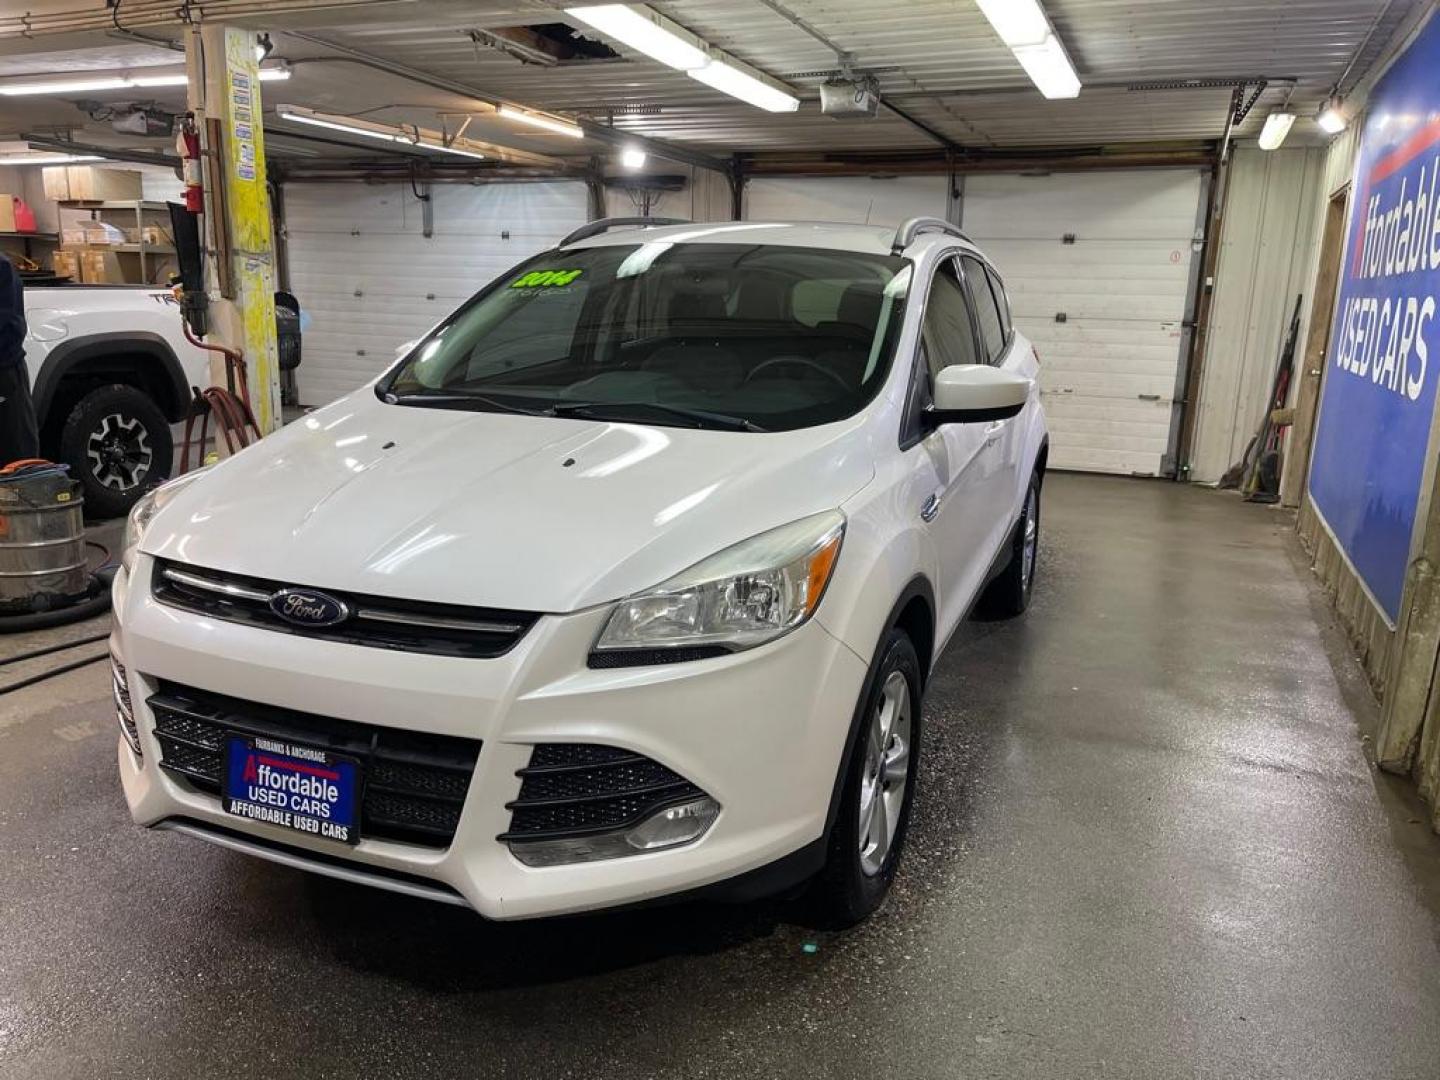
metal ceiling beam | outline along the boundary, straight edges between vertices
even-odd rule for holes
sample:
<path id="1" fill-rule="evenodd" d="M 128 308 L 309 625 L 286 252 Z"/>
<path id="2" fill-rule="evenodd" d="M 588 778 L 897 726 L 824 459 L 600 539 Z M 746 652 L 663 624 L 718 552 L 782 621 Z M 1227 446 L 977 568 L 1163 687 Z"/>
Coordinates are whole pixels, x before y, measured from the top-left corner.
<path id="1" fill-rule="evenodd" d="M 292 64 L 328 59 L 354 62 L 435 89 L 463 96 L 497 107 L 504 105 L 524 110 L 535 110 L 534 106 L 512 101 L 465 84 L 439 76 L 313 35 L 295 30 L 284 30 L 285 35 L 340 54 L 329 58 L 322 57 L 291 60 Z M 652 156 L 728 174 L 729 166 L 725 160 L 665 141 L 620 131 L 588 120 L 576 119 L 576 123 L 587 137 L 616 147 L 633 145 Z"/>
<path id="2" fill-rule="evenodd" d="M 93 155 L 112 160 L 157 165 L 169 168 L 178 167 L 181 163 L 179 156 L 143 151 L 139 151 L 74 142 L 53 136 L 34 133 L 24 133 L 18 137 L 38 148 L 82 155 Z"/>

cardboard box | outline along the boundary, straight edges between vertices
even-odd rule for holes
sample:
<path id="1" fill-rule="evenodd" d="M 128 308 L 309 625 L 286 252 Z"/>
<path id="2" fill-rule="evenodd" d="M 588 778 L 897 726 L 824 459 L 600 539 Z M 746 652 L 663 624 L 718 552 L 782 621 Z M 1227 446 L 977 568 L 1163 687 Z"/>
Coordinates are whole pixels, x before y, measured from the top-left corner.
<path id="1" fill-rule="evenodd" d="M 17 226 L 15 210 L 16 197 L 6 193 L 0 192 L 0 232 L 17 232 Z"/>
<path id="2" fill-rule="evenodd" d="M 139 171 L 84 165 L 67 166 L 68 177 L 69 199 L 91 201 L 122 200 L 138 200 L 142 198 L 142 182 Z"/>
<path id="3" fill-rule="evenodd" d="M 70 196 L 68 177 L 69 171 L 67 166 L 49 166 L 42 169 L 42 180 L 45 196 L 50 199 L 58 201 L 68 200 Z"/>
<path id="4" fill-rule="evenodd" d="M 61 227 L 60 235 L 61 243 L 68 246 L 83 246 L 86 242 L 86 231 L 83 224 L 79 225 Z"/>
<path id="5" fill-rule="evenodd" d="M 105 222 L 97 221 L 91 221 L 84 224 L 84 243 L 91 245 L 119 245 L 129 242 L 125 230 Z"/>
<path id="6" fill-rule="evenodd" d="M 81 281 L 88 284 L 101 284 L 124 283 L 125 279 L 119 257 L 114 253 L 101 250 L 87 250 L 81 253 L 80 260 Z"/>
<path id="7" fill-rule="evenodd" d="M 76 252 L 60 250 L 52 253 L 52 268 L 55 274 L 68 277 L 74 280 L 80 280 L 80 271 L 79 260 Z"/>

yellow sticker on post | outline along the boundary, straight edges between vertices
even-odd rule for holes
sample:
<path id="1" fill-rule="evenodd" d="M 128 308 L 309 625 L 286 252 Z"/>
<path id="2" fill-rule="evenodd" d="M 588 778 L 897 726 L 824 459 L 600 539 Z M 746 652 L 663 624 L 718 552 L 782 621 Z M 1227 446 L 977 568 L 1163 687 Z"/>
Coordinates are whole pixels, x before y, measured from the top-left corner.
<path id="1" fill-rule="evenodd" d="M 511 284 L 510 288 L 527 288 L 556 287 L 569 285 L 584 272 L 580 269 L 568 269 L 566 270 L 543 270 L 529 272 L 523 275 Z"/>

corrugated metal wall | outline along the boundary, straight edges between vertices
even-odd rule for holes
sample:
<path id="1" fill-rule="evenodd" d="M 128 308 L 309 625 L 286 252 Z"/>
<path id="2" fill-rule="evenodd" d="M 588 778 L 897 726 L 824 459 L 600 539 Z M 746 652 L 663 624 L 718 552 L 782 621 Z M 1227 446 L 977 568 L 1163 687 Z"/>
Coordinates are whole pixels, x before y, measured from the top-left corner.
<path id="1" fill-rule="evenodd" d="M 1268 152 L 1251 145 L 1236 148 L 1229 164 L 1219 258 L 1198 401 L 1190 479 L 1212 484 L 1241 457 L 1262 419 L 1297 294 L 1304 294 L 1298 352 L 1303 350 L 1315 272 L 1315 247 L 1327 153 L 1324 148 L 1297 148 Z"/>

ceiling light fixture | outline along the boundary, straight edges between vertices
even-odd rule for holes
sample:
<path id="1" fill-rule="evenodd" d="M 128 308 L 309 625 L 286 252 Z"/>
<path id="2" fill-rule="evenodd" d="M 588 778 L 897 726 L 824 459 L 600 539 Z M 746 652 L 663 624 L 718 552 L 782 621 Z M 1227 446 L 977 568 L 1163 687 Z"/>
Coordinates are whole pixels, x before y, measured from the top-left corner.
<path id="1" fill-rule="evenodd" d="M 164 71 L 150 74 L 139 73 L 98 76 L 70 79 L 58 77 L 34 81 L 20 81 L 0 84 L 0 96 L 31 96 L 97 92 L 115 90 L 184 87 L 188 81 L 185 72 Z M 260 69 L 258 76 L 261 82 L 285 81 L 291 77 L 291 70 L 283 64 Z"/>
<path id="2" fill-rule="evenodd" d="M 1323 104 L 1316 118 L 1317 125 L 1326 133 L 1333 135 L 1345 130 L 1348 124 L 1348 120 L 1342 109 L 1341 99 L 1337 96 L 1333 96 Z"/>
<path id="3" fill-rule="evenodd" d="M 335 118 L 300 107 L 288 105 L 279 105 L 276 109 L 277 117 L 287 121 L 298 122 L 360 136 L 391 142 L 400 142 L 411 144 L 413 140 L 400 136 L 395 129 L 360 121 L 350 121 L 344 118 Z"/>
<path id="4" fill-rule="evenodd" d="M 84 79 L 57 79 L 34 82 L 20 82 L 0 85 L 0 95 L 9 96 L 19 96 L 53 94 L 76 92 L 90 92 L 124 88 L 132 84 L 124 77 L 110 77 L 100 78 L 92 77 Z"/>
<path id="5" fill-rule="evenodd" d="M 579 126 L 540 114 L 527 112 L 510 106 L 503 105 L 498 108 L 498 113 L 501 117 L 574 138 L 584 138 L 584 132 Z"/>
<path id="6" fill-rule="evenodd" d="M 747 103 L 773 113 L 798 111 L 800 102 L 798 97 L 757 73 L 752 74 L 731 63 L 714 58 L 704 67 L 687 71 L 687 76 Z"/>
<path id="7" fill-rule="evenodd" d="M 1008 47 L 1040 44 L 1051 31 L 1048 19 L 1036 0 L 976 0 L 977 5 L 995 30 Z"/>
<path id="8" fill-rule="evenodd" d="M 1295 114 L 1287 111 L 1274 111 L 1267 116 L 1263 129 L 1258 139 L 1258 145 L 1262 150 L 1271 151 L 1278 149 L 1283 143 L 1289 132 L 1296 118 Z"/>
<path id="9" fill-rule="evenodd" d="M 488 160 L 486 154 L 455 141 L 447 143 L 444 137 L 434 132 L 407 125 L 389 125 L 365 120 L 319 113 L 303 107 L 283 104 L 276 107 L 276 114 L 279 119 L 298 122 L 354 135 L 395 143 L 408 147 L 480 160 Z"/>
<path id="10" fill-rule="evenodd" d="M 727 54 L 711 48 L 706 41 L 644 5 L 601 4 L 565 8 L 566 14 L 592 27 L 611 38 L 715 89 L 770 112 L 791 112 L 799 108 L 799 98 L 782 83 Z"/>
<path id="11" fill-rule="evenodd" d="M 624 168 L 633 170 L 642 168 L 645 164 L 647 159 L 646 153 L 638 148 L 632 146 L 623 148 L 621 155 L 621 163 Z"/>
<path id="12" fill-rule="evenodd" d="M 77 155 L 58 153 L 54 154 L 28 154 L 8 156 L 0 156 L 0 166 L 46 165 L 70 164 L 105 160 L 97 155 Z"/>
<path id="13" fill-rule="evenodd" d="M 647 8 L 636 9 L 623 3 L 566 7 L 565 12 L 610 37 L 672 68 L 687 71 L 705 66 L 709 59 L 703 42 L 678 25 Z"/>
<path id="14" fill-rule="evenodd" d="M 1050 99 L 1073 98 L 1079 95 L 1081 84 L 1066 50 L 1037 0 L 974 0 L 997 34 L 1012 52 L 1043 96 Z"/>

